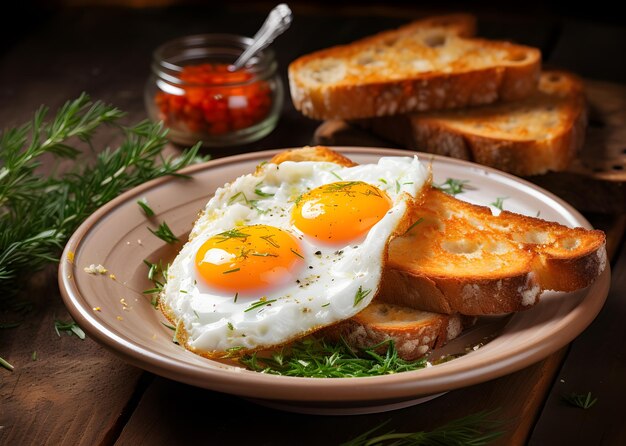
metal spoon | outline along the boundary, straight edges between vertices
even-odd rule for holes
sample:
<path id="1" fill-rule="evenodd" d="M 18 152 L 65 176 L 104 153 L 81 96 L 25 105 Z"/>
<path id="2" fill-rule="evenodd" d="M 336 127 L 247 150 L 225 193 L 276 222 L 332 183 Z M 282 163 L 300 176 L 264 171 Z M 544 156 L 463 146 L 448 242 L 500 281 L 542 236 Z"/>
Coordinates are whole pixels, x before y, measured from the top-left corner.
<path id="1" fill-rule="evenodd" d="M 239 57 L 229 68 L 230 71 L 234 71 L 243 67 L 249 59 L 259 51 L 266 47 L 278 36 L 288 29 L 292 21 L 292 11 L 286 4 L 282 3 L 273 8 L 268 15 L 265 21 L 254 37 L 253 42 Z"/>

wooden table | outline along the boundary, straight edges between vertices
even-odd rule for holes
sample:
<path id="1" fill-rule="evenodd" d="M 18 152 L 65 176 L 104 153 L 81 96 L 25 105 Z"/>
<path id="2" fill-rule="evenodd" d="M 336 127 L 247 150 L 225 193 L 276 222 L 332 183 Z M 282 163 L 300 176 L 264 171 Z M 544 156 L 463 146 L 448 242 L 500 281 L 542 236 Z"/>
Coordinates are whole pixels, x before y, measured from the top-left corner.
<path id="1" fill-rule="evenodd" d="M 33 309 L 18 328 L 0 330 L 0 354 L 15 366 L 13 373 L 0 368 L 0 445 L 42 444 L 184 444 L 200 440 L 210 444 L 251 444 L 284 445 L 334 444 L 348 440 L 383 421 L 390 420 L 388 427 L 401 431 L 427 430 L 459 417 L 480 411 L 498 409 L 497 418 L 507 421 L 505 434 L 496 444 L 604 444 L 626 444 L 626 426 L 622 401 L 626 396 L 626 323 L 626 249 L 623 245 L 624 216 L 588 215 L 594 225 L 607 231 L 613 278 L 607 303 L 595 322 L 572 344 L 536 364 L 508 376 L 452 392 L 424 404 L 388 413 L 343 417 L 301 415 L 271 410 L 232 396 L 195 388 L 153 375 L 125 363 L 89 339 L 55 335 L 53 320 L 68 318 L 59 295 L 54 267 L 36 275 L 23 286 L 33 303 Z M 145 118 L 141 91 L 148 74 L 151 51 L 160 43 L 176 36 L 204 32 L 229 32 L 251 36 L 266 13 L 254 8 L 241 10 L 171 8 L 142 10 L 108 9 L 76 9 L 37 13 L 27 26 L 0 46 L 0 127 L 7 127 L 26 121 L 42 102 L 53 108 L 83 91 L 127 110 L 129 123 Z M 625 27 L 550 16 L 520 15 L 505 17 L 485 12 L 479 23 L 483 36 L 509 38 L 542 48 L 546 60 L 592 79 L 626 82 L 626 63 L 622 57 L 626 43 Z M 339 7 L 333 14 L 303 6 L 297 13 L 292 29 L 274 45 L 284 77 L 288 62 L 301 54 L 398 25 L 419 13 L 387 7 L 359 9 Z M 286 101 L 278 129 L 259 143 L 222 151 L 207 151 L 214 157 L 253 150 L 308 145 L 318 123 L 304 118 Z M 599 401 L 587 411 L 562 403 L 562 394 L 591 392 Z"/>

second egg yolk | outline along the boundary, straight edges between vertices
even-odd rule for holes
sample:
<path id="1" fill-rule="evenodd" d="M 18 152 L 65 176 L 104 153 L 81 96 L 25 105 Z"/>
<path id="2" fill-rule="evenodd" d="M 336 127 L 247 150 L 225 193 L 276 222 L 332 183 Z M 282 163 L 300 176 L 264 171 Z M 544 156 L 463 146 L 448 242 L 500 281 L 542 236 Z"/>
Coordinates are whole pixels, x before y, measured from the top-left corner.
<path id="1" fill-rule="evenodd" d="M 305 234 L 326 243 L 333 244 L 348 243 L 365 235 L 388 212 L 393 204 L 387 194 L 376 187 L 361 181 L 343 181 L 320 186 L 302 195 L 298 200 L 292 212 L 292 223 Z"/>
<path id="2" fill-rule="evenodd" d="M 287 232 L 275 227 L 266 225 L 241 226 L 240 227 L 215 235 L 203 243 L 196 253 L 195 260 L 196 269 L 200 277 L 210 286 L 219 290 L 231 293 L 250 292 L 263 292 L 269 288 L 284 283 L 292 277 L 298 268 L 304 264 L 301 250 L 297 239 Z"/>

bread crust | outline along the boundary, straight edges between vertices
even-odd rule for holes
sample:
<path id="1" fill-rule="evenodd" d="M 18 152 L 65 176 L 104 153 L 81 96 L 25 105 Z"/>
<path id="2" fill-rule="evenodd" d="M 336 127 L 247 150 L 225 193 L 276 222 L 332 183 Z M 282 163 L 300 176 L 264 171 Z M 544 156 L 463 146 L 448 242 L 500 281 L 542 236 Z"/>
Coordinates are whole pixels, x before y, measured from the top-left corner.
<path id="1" fill-rule="evenodd" d="M 605 235 L 602 231 L 566 227 L 557 223 L 504 211 L 495 217 L 488 207 L 471 204 L 451 196 L 433 187 L 425 187 L 410 222 L 425 219 L 408 233 L 393 240 L 390 245 L 388 262 L 385 268 L 378 297 L 381 301 L 444 314 L 481 315 L 508 313 L 529 309 L 538 302 L 542 292 L 547 290 L 572 291 L 589 286 L 606 267 Z M 317 147 L 280 153 L 275 159 L 325 161 L 340 159 L 342 164 L 346 161 L 336 156 L 330 147 Z M 472 258 L 472 252 L 480 252 L 482 258 Z M 471 250 L 474 243 L 483 248 Z M 453 251 L 457 244 L 461 252 Z M 453 271 L 445 270 L 452 264 Z M 433 255 L 422 256 L 425 252 Z"/>
<path id="2" fill-rule="evenodd" d="M 447 109 L 517 100 L 525 97 L 536 91 L 541 62 L 541 52 L 535 48 L 509 43 L 466 37 L 473 34 L 473 26 L 467 25 L 467 16 L 457 15 L 413 22 L 396 30 L 384 32 L 346 45 L 329 48 L 300 57 L 291 63 L 288 70 L 293 105 L 306 116 L 316 119 L 352 119 L 392 115 L 420 111 Z M 444 46 L 431 46 L 425 42 L 432 36 L 453 42 L 455 49 L 446 51 Z M 411 68 L 416 59 L 422 64 L 430 64 L 433 68 Z M 386 63 L 380 54 L 394 54 L 398 51 L 398 56 L 390 57 Z M 410 51 L 412 56 L 409 62 L 398 62 Z M 376 63 L 388 64 L 379 68 Z M 376 69 L 368 69 L 367 65 L 373 65 Z M 473 57 L 480 62 L 471 63 Z"/>
<path id="3" fill-rule="evenodd" d="M 431 350 L 442 346 L 459 335 L 463 329 L 463 318 L 458 315 L 447 315 L 410 309 L 389 303 L 373 302 L 364 310 L 355 316 L 325 329 L 321 332 L 324 338 L 335 340 L 342 338 L 351 347 L 357 349 L 367 349 L 392 339 L 399 355 L 404 360 L 411 361 L 421 358 Z M 395 315 L 401 312 L 402 320 L 398 322 L 389 319 L 388 313 Z M 388 347 L 385 343 L 377 349 L 377 353 L 384 353 Z"/>
<path id="4" fill-rule="evenodd" d="M 587 119 L 587 114 L 582 80 L 570 73 L 555 70 L 542 73 L 538 91 L 530 97 L 514 103 L 491 105 L 473 109 L 380 118 L 356 122 L 361 126 L 369 129 L 374 133 L 409 148 L 469 160 L 518 175 L 526 176 L 566 170 L 577 156 L 584 142 Z M 517 125 L 508 132 L 501 131 L 496 124 L 507 119 L 518 120 Z M 528 127 L 540 127 L 535 133 L 529 134 Z"/>
<path id="5" fill-rule="evenodd" d="M 413 219 L 424 218 L 426 223 L 418 225 L 411 233 L 393 240 L 390 245 L 388 264 L 383 276 L 379 297 L 383 301 L 446 314 L 483 315 L 514 312 L 528 309 L 537 303 L 544 290 L 572 291 L 589 286 L 606 267 L 605 234 L 601 231 L 566 227 L 560 224 L 504 211 L 498 216 L 492 215 L 488 208 L 463 202 L 434 188 L 429 188 L 424 195 L 424 202 Z M 447 268 L 453 264 L 452 272 Z"/>

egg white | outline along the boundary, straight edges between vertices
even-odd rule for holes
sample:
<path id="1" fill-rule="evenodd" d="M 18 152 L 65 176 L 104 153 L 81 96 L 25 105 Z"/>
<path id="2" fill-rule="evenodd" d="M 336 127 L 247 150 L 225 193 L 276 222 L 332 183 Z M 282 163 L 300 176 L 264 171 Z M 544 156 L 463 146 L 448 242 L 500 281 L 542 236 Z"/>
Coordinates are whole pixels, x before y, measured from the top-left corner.
<path id="1" fill-rule="evenodd" d="M 343 167 L 327 162 L 284 162 L 279 165 L 267 164 L 254 174 L 243 176 L 217 190 L 194 225 L 189 239 L 169 268 L 165 287 L 161 297 L 161 308 L 168 318 L 177 324 L 180 341 L 189 349 L 208 357 L 217 357 L 237 351 L 250 351 L 280 345 L 352 316 L 367 306 L 376 294 L 384 265 L 389 239 L 406 216 L 409 205 L 428 180 L 428 170 L 414 157 L 384 157 L 376 164 Z M 305 267 L 296 271 L 287 283 L 252 295 L 218 292 L 210 289 L 197 274 L 194 262 L 196 252 L 207 239 L 238 226 L 259 224 L 274 226 L 289 232 L 299 240 Z M 327 245 L 301 233 L 291 223 L 291 211 L 299 195 L 322 185 L 339 181 L 364 181 L 386 192 L 392 202 L 392 207 L 383 218 L 374 225 L 365 237 L 343 245 Z"/>

